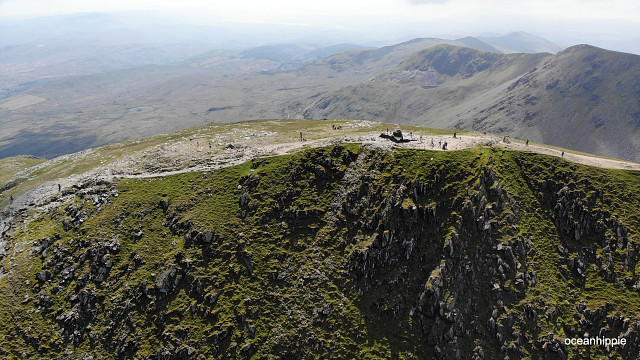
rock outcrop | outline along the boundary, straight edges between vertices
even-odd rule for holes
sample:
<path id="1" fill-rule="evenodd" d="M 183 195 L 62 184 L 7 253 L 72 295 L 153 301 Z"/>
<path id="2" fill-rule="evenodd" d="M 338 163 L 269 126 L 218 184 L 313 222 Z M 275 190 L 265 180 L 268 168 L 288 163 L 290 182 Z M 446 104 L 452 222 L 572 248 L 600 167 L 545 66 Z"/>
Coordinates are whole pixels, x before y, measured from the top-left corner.
<path id="1" fill-rule="evenodd" d="M 10 357 L 115 358 L 261 358 L 276 355 L 286 358 L 421 358 L 452 359 L 539 358 L 560 359 L 602 356 L 633 358 L 638 352 L 640 321 L 635 311 L 640 294 L 637 267 L 636 217 L 630 213 L 639 199 L 632 198 L 620 208 L 610 198 L 638 184 L 599 184 L 607 177 L 544 156 L 483 150 L 437 153 L 352 145 L 315 149 L 291 156 L 270 158 L 216 172 L 179 175 L 153 180 L 87 184 L 68 190 L 66 203 L 51 206 L 43 214 L 20 214 L 3 235 L 10 245 L 2 260 L 0 300 L 4 306 L 0 354 Z M 583 348 L 567 345 L 564 339 L 599 337 L 626 339 L 625 346 Z"/>

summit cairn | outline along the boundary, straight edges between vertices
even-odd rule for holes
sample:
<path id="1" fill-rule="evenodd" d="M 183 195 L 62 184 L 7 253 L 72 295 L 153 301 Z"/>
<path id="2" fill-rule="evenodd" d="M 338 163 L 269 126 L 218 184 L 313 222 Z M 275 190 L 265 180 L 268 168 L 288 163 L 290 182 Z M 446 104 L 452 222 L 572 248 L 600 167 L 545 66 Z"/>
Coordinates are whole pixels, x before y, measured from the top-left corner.
<path id="1" fill-rule="evenodd" d="M 390 133 L 389 129 L 380 135 L 381 138 L 385 138 L 390 140 L 396 143 L 402 143 L 412 141 L 417 141 L 415 140 L 409 139 L 404 137 L 402 130 L 398 127 L 395 131 L 391 132 Z"/>

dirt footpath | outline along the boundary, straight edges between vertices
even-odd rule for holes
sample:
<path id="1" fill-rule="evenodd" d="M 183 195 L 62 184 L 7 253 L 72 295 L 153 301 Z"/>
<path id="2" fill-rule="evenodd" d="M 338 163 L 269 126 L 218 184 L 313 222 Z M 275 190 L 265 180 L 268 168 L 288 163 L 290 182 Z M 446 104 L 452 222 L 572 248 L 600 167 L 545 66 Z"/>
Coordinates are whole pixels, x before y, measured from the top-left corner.
<path id="1" fill-rule="evenodd" d="M 2 220 L 7 221 L 20 209 L 25 210 L 44 203 L 48 199 L 60 194 L 57 184 L 61 184 L 62 190 L 79 183 L 94 180 L 104 180 L 111 181 L 117 178 L 146 178 L 164 176 L 195 171 L 209 171 L 242 163 L 260 157 L 286 154 L 308 148 L 321 147 L 344 142 L 353 143 L 371 143 L 385 147 L 398 147 L 442 151 L 442 144 L 447 143 L 447 151 L 451 151 L 476 147 L 488 146 L 521 151 L 527 151 L 561 157 L 572 162 L 604 168 L 632 170 L 640 170 L 640 164 L 636 163 L 566 152 L 562 156 L 562 151 L 535 144 L 526 145 L 518 142 L 504 142 L 502 137 L 487 135 L 474 136 L 462 135 L 455 138 L 451 135 L 422 136 L 414 135 L 415 141 L 400 144 L 396 144 L 386 139 L 380 138 L 378 132 L 353 136 L 338 136 L 306 141 L 295 140 L 291 142 L 259 145 L 255 143 L 248 142 L 235 149 L 216 154 L 212 154 L 198 149 L 198 143 L 191 142 L 168 145 L 165 151 L 182 160 L 202 160 L 199 165 L 178 169 L 159 168 L 150 172 L 134 173 L 133 169 L 144 155 L 144 151 L 130 154 L 129 157 L 118 162 L 98 167 L 80 175 L 76 175 L 43 184 L 15 198 L 13 204 L 6 207 L 0 215 L 0 225 L 4 225 Z M 68 200 L 63 196 L 58 202 Z"/>
<path id="2" fill-rule="evenodd" d="M 569 150 L 562 155 L 562 150 L 555 149 L 536 144 L 531 144 L 527 145 L 519 142 L 504 142 L 502 137 L 486 135 L 476 136 L 470 136 L 462 135 L 455 138 L 452 136 L 435 136 L 423 137 L 423 142 L 410 142 L 403 146 L 408 147 L 442 151 L 440 143 L 447 142 L 447 150 L 456 150 L 489 145 L 506 149 L 513 150 L 537 153 L 560 157 L 572 162 L 586 165 L 604 168 L 632 170 L 640 170 L 640 164 L 621 160 L 609 159 L 605 158 L 574 153 Z M 433 137 L 435 146 L 431 146 L 431 140 Z"/>

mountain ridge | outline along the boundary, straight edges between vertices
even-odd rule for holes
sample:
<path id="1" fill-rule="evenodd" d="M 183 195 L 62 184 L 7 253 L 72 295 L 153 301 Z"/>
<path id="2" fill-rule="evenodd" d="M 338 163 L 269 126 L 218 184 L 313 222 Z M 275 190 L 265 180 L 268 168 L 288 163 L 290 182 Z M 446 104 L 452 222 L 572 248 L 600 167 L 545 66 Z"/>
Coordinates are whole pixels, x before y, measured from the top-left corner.
<path id="1" fill-rule="evenodd" d="M 142 137 L 205 123 L 268 118 L 351 118 L 427 125 L 432 127 L 468 129 L 500 133 L 601 155 L 637 161 L 640 147 L 634 136 L 638 126 L 635 121 L 639 112 L 632 95 L 638 92 L 632 80 L 638 57 L 595 48 L 573 47 L 556 54 L 508 54 L 514 58 L 492 52 L 470 56 L 469 50 L 442 50 L 439 39 L 415 39 L 404 43 L 373 50 L 358 50 L 339 53 L 287 71 L 277 68 L 282 64 L 266 59 L 242 59 L 232 54 L 215 52 L 177 65 L 148 67 L 46 82 L 0 102 L 1 127 L 4 137 L 0 143 L 0 156 L 19 155 L 38 141 L 46 151 L 34 155 L 51 157 L 93 146 Z M 467 74 L 457 77 L 417 67 L 393 68 L 419 51 L 432 47 L 444 57 L 468 57 Z M 553 76 L 541 61 L 545 56 L 567 64 L 558 67 L 566 74 L 555 74 L 549 89 L 533 87 L 526 79 Z M 593 130 L 585 144 L 570 136 L 572 129 Z M 593 77 L 591 66 L 607 67 L 611 70 Z M 434 87 L 437 77 L 446 82 Z M 552 133 L 559 128 L 566 138 Z M 574 61 L 581 66 L 570 66 Z M 535 69 L 534 74 L 525 73 Z"/>
<path id="2" fill-rule="evenodd" d="M 369 81 L 301 102 L 297 102 L 292 106 L 304 108 L 304 117 L 344 117 L 418 124 L 434 127 L 451 127 L 504 134 L 593 153 L 637 161 L 640 147 L 634 136 L 639 130 L 636 119 L 640 113 L 640 106 L 631 95 L 638 93 L 635 72 L 640 66 L 640 56 L 609 51 L 590 46 L 580 45 L 563 50 L 557 54 L 507 55 L 493 54 L 443 47 L 429 49 L 397 66 L 392 72 L 411 71 L 424 72 L 432 68 L 431 78 L 439 78 L 443 81 L 434 86 L 423 88 L 408 80 L 401 84 L 386 75 L 380 75 Z M 571 136 L 576 128 L 583 131 L 579 137 Z M 440 62 L 432 62 L 439 56 Z"/>
<path id="3" fill-rule="evenodd" d="M 332 55 L 293 69 L 279 69 L 284 64 L 265 59 L 242 59 L 233 52 L 215 52 L 168 66 L 148 66 L 56 80 L 34 86 L 0 102 L 0 127 L 3 136 L 0 140 L 0 157 L 22 154 L 37 140 L 45 150 L 32 155 L 51 157 L 95 146 L 172 131 L 215 121 L 233 121 L 269 118 L 292 118 L 294 111 L 283 112 L 286 102 L 293 97 L 300 98 L 310 96 L 364 80 L 374 74 L 399 63 L 416 51 L 444 42 L 439 39 L 415 39 L 407 42 L 372 50 L 355 50 Z M 35 105 L 13 110 L 4 109 L 3 103 L 20 99 L 25 96 L 35 96 L 47 100 Z M 75 136 L 69 127 L 79 130 L 86 136 L 75 143 L 67 141 Z M 52 139 L 48 145 L 45 136 Z"/>
<path id="4" fill-rule="evenodd" d="M 1 352 L 4 356 L 58 356 L 106 358 L 217 356 L 229 358 L 260 357 L 277 354 L 301 358 L 403 357 L 408 358 L 475 356 L 482 358 L 511 357 L 585 357 L 584 348 L 564 345 L 564 339 L 589 333 L 625 339 L 631 346 L 589 349 L 591 355 L 631 356 L 637 352 L 638 325 L 637 224 L 639 172 L 600 169 L 574 164 L 559 157 L 492 148 L 440 151 L 336 143 L 283 156 L 269 156 L 215 170 L 148 178 L 89 180 L 65 187 L 37 213 L 26 211 L 0 233 L 9 246 L 0 258 Z M 231 126 L 228 134 L 217 128 L 175 134 L 168 139 L 183 152 L 218 129 L 217 135 L 234 134 Z M 143 159 L 170 144 L 159 137 Z M 263 131 L 250 122 L 236 136 Z M 359 122 L 342 122 L 356 131 Z M 317 121 L 329 133 L 329 123 Z"/>
<path id="5" fill-rule="evenodd" d="M 530 53 L 535 53 L 546 52 L 554 54 L 562 50 L 563 48 L 543 38 L 521 31 L 502 36 L 494 37 L 490 37 L 482 36 L 478 37 L 479 40 L 491 45 L 502 52 L 509 53 L 515 52 Z"/>

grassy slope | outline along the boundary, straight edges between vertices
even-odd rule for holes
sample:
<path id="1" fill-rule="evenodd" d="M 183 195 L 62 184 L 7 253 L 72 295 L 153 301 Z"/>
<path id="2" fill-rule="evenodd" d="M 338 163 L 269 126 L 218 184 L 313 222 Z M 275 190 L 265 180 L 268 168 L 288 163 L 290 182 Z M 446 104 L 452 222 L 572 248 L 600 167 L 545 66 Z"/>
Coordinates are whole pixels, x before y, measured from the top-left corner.
<path id="1" fill-rule="evenodd" d="M 382 132 L 388 128 L 395 128 L 395 124 L 380 123 L 360 128 L 357 122 L 346 120 L 317 121 L 311 120 L 262 120 L 260 121 L 248 121 L 230 124 L 213 123 L 168 134 L 160 135 L 144 139 L 109 145 L 57 158 L 30 169 L 31 161 L 22 161 L 23 157 L 2 159 L 3 167 L 16 162 L 21 162 L 20 171 L 29 169 L 29 175 L 15 181 L 15 185 L 0 193 L 0 206 L 7 206 L 9 196 L 16 196 L 32 188 L 73 175 L 79 175 L 93 169 L 103 167 L 111 169 L 114 174 L 123 173 L 133 174 L 145 171 L 148 163 L 157 163 L 158 167 L 174 169 L 192 166 L 197 162 L 206 160 L 209 155 L 222 154 L 227 144 L 270 145 L 289 143 L 298 139 L 300 131 L 304 133 L 305 138 L 312 140 L 341 135 L 348 137 L 357 136 L 372 132 Z M 420 134 L 430 135 L 449 134 L 449 130 L 444 130 L 407 126 L 402 129 Z M 0 187 L 6 186 L 15 173 L 14 169 L 0 174 Z M 212 142 L 214 148 L 209 152 L 203 152 L 208 142 Z M 341 126 L 343 130 L 337 131 L 331 130 L 331 125 Z M 163 151 L 173 147 L 179 149 L 163 155 Z"/>
<path id="2" fill-rule="evenodd" d="M 46 160 L 29 156 L 19 156 L 10 158 L 0 159 L 0 187 L 8 186 L 8 184 L 12 179 L 14 177 L 21 172 L 29 168 L 40 164 Z"/>
<path id="3" fill-rule="evenodd" d="M 519 119 L 516 123 L 505 126 L 517 136 L 531 138 L 544 143 L 572 148 L 586 152 L 626 159 L 636 159 L 640 144 L 637 140 L 637 115 L 640 110 L 633 94 L 639 94 L 637 70 L 640 66 L 640 56 L 615 52 L 584 45 L 569 48 L 547 59 L 511 86 L 493 103 L 480 106 L 483 112 L 479 117 L 483 125 L 491 131 L 495 131 L 495 124 L 501 124 L 506 119 Z M 461 119 L 468 123 L 470 119 Z"/>
<path id="4" fill-rule="evenodd" d="M 552 221 L 554 211 L 544 200 L 554 193 L 540 195 L 539 181 L 550 179 L 561 181 L 581 198 L 591 212 L 600 210 L 608 220 L 613 214 L 629 228 L 628 239 L 637 239 L 640 180 L 638 173 L 577 166 L 549 156 L 483 149 L 449 152 L 404 150 L 369 156 L 360 163 L 359 178 L 347 170 L 362 149 L 357 146 L 316 149 L 205 173 L 190 173 L 149 180 L 121 180 L 116 184 L 119 196 L 110 198 L 111 204 L 96 206 L 90 195 L 78 196 L 72 203 L 86 213 L 87 219 L 76 227 L 64 225 L 72 220 L 68 208 L 53 209 L 16 232 L 17 243 L 14 263 L 20 269 L 0 278 L 0 323 L 16 325 L 1 327 L 0 349 L 15 358 L 21 355 L 57 357 L 70 350 L 74 359 L 85 353 L 104 359 L 118 353 L 147 357 L 168 350 L 211 357 L 218 353 L 230 358 L 254 357 L 408 358 L 430 356 L 434 350 L 420 334 L 408 313 L 430 272 L 439 262 L 446 236 L 454 226 L 467 193 L 476 186 L 481 168 L 488 165 L 519 204 L 518 235 L 500 229 L 498 241 L 504 243 L 520 235 L 532 240 L 535 249 L 531 266 L 538 269 L 538 283 L 523 293 L 513 290 L 504 303 L 518 313 L 528 303 L 561 310 L 558 318 L 540 316 L 538 333 L 523 323 L 518 331 L 530 335 L 531 343 L 522 348 L 535 359 L 540 350 L 532 345 L 535 339 L 551 332 L 559 338 L 580 333 L 574 310 L 582 301 L 594 309 L 609 303 L 624 316 L 638 318 L 640 296 L 623 285 L 616 285 L 589 268 L 584 284 L 561 270 L 564 265 L 556 249 L 560 243 L 569 248 L 572 256 L 583 255 L 585 247 L 602 254 L 601 235 L 591 234 L 577 242 L 565 237 Z M 410 208 L 426 209 L 434 204 L 438 205 L 438 225 L 427 233 L 429 241 L 417 249 L 422 260 L 386 267 L 373 273 L 373 282 L 406 277 L 391 288 L 367 287 L 353 277 L 350 258 L 355 250 L 370 248 L 375 228 L 386 221 L 413 226 Z M 65 322 L 81 291 L 94 293 L 81 315 L 91 319 L 91 327 L 72 328 Z M 215 231 L 212 243 L 185 239 L 185 226 L 194 231 Z M 435 187 L 431 193 L 416 198 L 404 190 L 421 181 Z M 614 254 L 618 278 L 631 277 L 637 282 L 637 267 L 621 272 L 622 249 Z M 32 242 L 47 237 L 54 243 L 44 252 L 30 253 Z M 499 356 L 485 329 L 478 338 L 489 354 Z M 178 285 L 166 297 L 155 295 L 165 278 Z M 458 338 L 463 354 L 470 354 L 474 346 L 473 336 Z M 99 268 L 109 261 L 113 262 L 104 281 L 91 280 Z M 42 284 L 35 276 L 45 268 L 53 278 Z M 116 239 L 120 247 L 103 257 L 105 246 Z M 39 296 L 51 296 L 51 306 L 38 306 Z M 491 316 L 488 305 L 476 314 L 480 320 Z M 492 297 L 479 287 L 474 293 L 483 300 Z M 433 183 L 434 172 L 443 177 L 444 183 Z M 174 266 L 183 279 L 168 275 Z M 72 268 L 74 276 L 64 280 L 63 273 Z M 159 204 L 162 200 L 170 201 L 165 213 Z M 78 330 L 76 346 L 69 334 Z M 238 200 L 247 192 L 248 204 Z M 505 290 L 513 286 L 512 280 L 505 281 Z M 4 271 L 8 271 L 8 258 L 4 258 Z M 592 195 L 603 188 L 603 197 Z M 391 316 L 397 306 L 401 315 Z M 355 196 L 351 201 L 340 196 Z M 357 187 L 346 192 L 344 187 Z"/>

